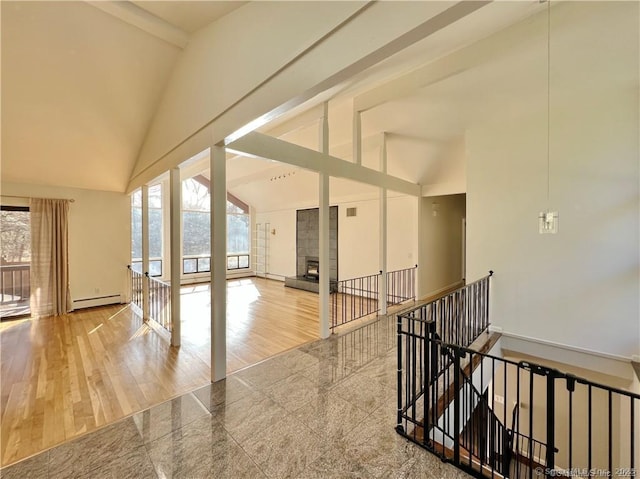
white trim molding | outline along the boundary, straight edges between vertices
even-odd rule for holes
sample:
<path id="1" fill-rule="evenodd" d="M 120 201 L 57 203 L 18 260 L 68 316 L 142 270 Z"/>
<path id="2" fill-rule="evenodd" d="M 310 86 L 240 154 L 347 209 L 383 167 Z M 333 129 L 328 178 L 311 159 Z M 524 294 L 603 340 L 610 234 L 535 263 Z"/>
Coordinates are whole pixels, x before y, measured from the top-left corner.
<path id="1" fill-rule="evenodd" d="M 567 364 L 626 379 L 631 379 L 633 374 L 631 366 L 631 358 L 569 345 L 541 339 L 529 337 L 508 332 L 502 331 L 504 349 Z"/>

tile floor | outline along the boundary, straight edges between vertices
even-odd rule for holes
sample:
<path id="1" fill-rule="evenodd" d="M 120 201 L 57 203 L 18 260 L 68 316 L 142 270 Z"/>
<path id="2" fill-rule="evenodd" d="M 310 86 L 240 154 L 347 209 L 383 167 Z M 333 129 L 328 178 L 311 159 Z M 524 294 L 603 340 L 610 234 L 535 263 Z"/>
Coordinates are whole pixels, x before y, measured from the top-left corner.
<path id="1" fill-rule="evenodd" d="M 308 344 L 231 375 L 225 380 L 205 387 L 147 410 L 78 439 L 69 442 L 1 470 L 1 479 L 30 478 L 197 478 L 461 478 L 469 476 L 404 439 L 395 432 L 396 376 L 395 323 L 391 317 L 382 319 L 346 334 Z"/>

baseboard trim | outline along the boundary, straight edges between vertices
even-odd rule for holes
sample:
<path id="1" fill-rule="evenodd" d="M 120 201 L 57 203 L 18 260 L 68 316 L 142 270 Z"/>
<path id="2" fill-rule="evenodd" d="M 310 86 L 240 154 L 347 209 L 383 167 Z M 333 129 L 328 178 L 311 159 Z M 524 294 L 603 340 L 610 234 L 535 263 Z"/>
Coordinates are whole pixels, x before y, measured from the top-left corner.
<path id="1" fill-rule="evenodd" d="M 503 331 L 502 328 L 496 327 L 495 331 L 500 332 L 507 337 L 545 345 L 553 347 L 590 355 L 623 362 L 630 363 L 632 358 L 599 351 L 565 344 L 557 342 L 531 337 Z"/>
<path id="2" fill-rule="evenodd" d="M 73 299 L 73 303 L 74 309 L 80 309 L 101 306 L 116 304 L 121 304 L 124 302 L 123 295 L 119 294 L 115 294 L 111 295 L 108 295 L 96 297 L 88 298 Z"/>
<path id="3" fill-rule="evenodd" d="M 509 332 L 502 331 L 503 349 L 517 353 L 521 353 L 583 368 L 626 379 L 630 379 L 633 372 L 631 365 L 631 359 L 623 356 L 593 350 L 537 338 L 530 337 Z"/>
<path id="4" fill-rule="evenodd" d="M 261 277 L 267 279 L 283 282 L 285 281 L 285 276 L 271 273 L 261 273 L 259 274 L 254 274 L 255 277 Z"/>

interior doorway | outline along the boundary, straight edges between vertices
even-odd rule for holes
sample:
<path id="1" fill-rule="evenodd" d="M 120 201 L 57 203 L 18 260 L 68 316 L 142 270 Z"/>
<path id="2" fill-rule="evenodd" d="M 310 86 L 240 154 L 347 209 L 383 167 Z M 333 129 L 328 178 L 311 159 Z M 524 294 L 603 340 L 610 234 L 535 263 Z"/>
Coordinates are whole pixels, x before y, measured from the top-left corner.
<path id="1" fill-rule="evenodd" d="M 30 292 L 30 269 L 31 257 L 30 234 L 30 215 L 28 207 L 2 205 L 0 209 L 0 319 L 4 320 L 30 314 L 29 302 Z"/>

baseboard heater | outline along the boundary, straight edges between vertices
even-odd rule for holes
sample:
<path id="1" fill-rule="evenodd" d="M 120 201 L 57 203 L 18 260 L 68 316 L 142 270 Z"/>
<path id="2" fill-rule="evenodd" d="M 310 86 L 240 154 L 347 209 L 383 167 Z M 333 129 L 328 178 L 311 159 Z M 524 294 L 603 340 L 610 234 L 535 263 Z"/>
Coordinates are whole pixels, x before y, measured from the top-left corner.
<path id="1" fill-rule="evenodd" d="M 100 306 L 115 304 L 120 304 L 123 302 L 121 294 L 116 294 L 110 295 L 88 298 L 78 299 L 73 300 L 74 309 L 79 309 Z"/>

